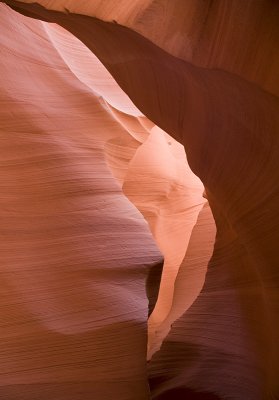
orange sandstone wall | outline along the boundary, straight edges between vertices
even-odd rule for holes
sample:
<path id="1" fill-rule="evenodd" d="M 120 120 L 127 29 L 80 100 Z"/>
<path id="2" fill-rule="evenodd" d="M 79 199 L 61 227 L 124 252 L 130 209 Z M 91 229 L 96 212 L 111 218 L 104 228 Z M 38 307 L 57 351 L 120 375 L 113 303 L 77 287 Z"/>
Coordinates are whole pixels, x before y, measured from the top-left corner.
<path id="1" fill-rule="evenodd" d="M 58 23 L 79 38 L 99 59 L 134 103 L 138 110 L 155 124 L 185 146 L 190 167 L 204 184 L 211 211 L 206 204 L 199 213 L 182 266 L 178 270 L 172 294 L 172 307 L 167 309 L 166 317 L 159 329 L 163 344 L 149 362 L 151 397 L 155 399 L 181 398 L 222 399 L 271 399 L 279 397 L 278 380 L 279 371 L 278 314 L 278 259 L 279 145 L 278 141 L 279 123 L 278 79 L 278 4 L 273 1 L 239 1 L 185 2 L 173 1 L 135 2 L 134 10 L 120 1 L 114 10 L 110 1 L 104 9 L 100 8 L 100 2 L 81 3 L 78 9 L 70 2 L 41 2 L 50 11 L 38 5 L 12 1 L 6 2 L 25 14 L 36 18 Z M 139 360 L 140 365 L 129 378 L 127 386 L 118 379 L 119 394 L 116 398 L 148 398 L 148 390 L 144 382 L 143 342 L 142 347 L 135 346 L 135 358 L 127 352 L 127 360 Z M 191 268 L 194 251 L 197 255 L 196 277 L 191 285 L 194 294 L 187 293 L 183 304 L 182 289 L 184 261 Z M 109 395 L 105 386 L 95 389 L 91 387 L 87 391 L 106 399 Z M 76 100 L 62 107 L 83 114 L 85 106 L 77 108 Z M 216 224 L 217 231 L 213 254 L 210 260 L 215 232 L 212 213 Z M 125 192 L 125 177 L 119 174 Z M 138 387 L 134 383 L 135 376 L 140 376 Z M 112 372 L 104 369 L 104 375 L 111 376 Z M 145 292 L 140 292 L 139 296 L 141 304 Z M 58 88 L 64 99 L 67 92 Z M 32 109 L 32 121 L 36 120 Z M 136 313 L 132 321 L 138 321 Z"/>

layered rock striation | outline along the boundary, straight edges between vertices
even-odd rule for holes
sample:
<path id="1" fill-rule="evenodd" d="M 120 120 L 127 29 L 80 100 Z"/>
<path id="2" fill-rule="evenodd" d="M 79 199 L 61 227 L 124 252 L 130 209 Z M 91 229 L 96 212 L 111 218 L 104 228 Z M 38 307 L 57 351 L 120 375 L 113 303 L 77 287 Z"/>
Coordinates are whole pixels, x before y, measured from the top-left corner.
<path id="1" fill-rule="evenodd" d="M 1 4 L 3 68 L 1 85 L 3 89 L 2 127 L 3 215 L 3 272 L 7 283 L 3 290 L 3 312 L 7 314 L 5 366 L 0 392 L 11 400 L 25 397 L 32 400 L 43 387 L 50 397 L 60 399 L 83 398 L 152 399 L 240 399 L 267 400 L 279 397 L 278 288 L 279 119 L 278 68 L 279 6 L 273 1 L 196 2 L 166 1 L 106 2 L 43 1 L 39 3 L 4 1 L 22 15 Z M 149 357 L 147 372 L 147 294 L 150 298 Z M 165 259 L 158 299 L 156 304 L 162 259 L 161 252 Z M 202 198 L 203 185 L 208 202 Z M 188 164 L 181 144 L 185 147 Z M 151 395 L 147 382 L 149 375 Z"/>

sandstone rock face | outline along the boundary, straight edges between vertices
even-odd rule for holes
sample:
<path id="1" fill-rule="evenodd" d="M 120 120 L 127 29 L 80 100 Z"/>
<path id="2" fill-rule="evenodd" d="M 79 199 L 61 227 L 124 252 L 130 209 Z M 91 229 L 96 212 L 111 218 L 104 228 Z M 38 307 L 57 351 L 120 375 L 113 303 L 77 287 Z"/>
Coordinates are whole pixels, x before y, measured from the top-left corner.
<path id="1" fill-rule="evenodd" d="M 1 5 L 1 143 L 1 206 L 3 237 L 1 244 L 3 283 L 0 303 L 3 317 L 1 395 L 9 400 L 46 398 L 71 399 L 196 399 L 271 400 L 279 397 L 278 281 L 279 125 L 278 75 L 279 7 L 275 1 L 213 1 L 147 0 L 108 2 L 41 1 L 8 1 Z M 149 312 L 149 321 L 147 345 L 147 319 Z"/>
<path id="2" fill-rule="evenodd" d="M 146 368 L 148 294 L 153 302 L 159 282 L 162 257 L 152 237 L 146 222 L 135 207 L 126 199 L 107 165 L 105 148 L 106 142 L 124 134 L 124 129 L 113 117 L 102 99 L 76 78 L 48 39 L 48 32 L 40 22 L 30 20 L 25 26 L 25 18 L 1 6 L 1 63 L 2 88 L 1 105 L 1 278 L 1 374 L 0 397 L 4 399 L 73 399 L 98 398 L 141 399 L 149 397 Z"/>

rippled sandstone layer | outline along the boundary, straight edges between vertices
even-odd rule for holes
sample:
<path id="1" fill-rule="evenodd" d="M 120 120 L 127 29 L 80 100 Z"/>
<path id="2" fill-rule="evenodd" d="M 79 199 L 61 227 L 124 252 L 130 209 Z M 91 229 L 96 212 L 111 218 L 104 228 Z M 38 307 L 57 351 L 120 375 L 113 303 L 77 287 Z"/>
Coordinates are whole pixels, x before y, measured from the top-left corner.
<path id="1" fill-rule="evenodd" d="M 157 138 L 149 123 L 137 114 L 138 109 L 154 123 L 185 146 L 190 167 L 204 184 L 217 229 L 214 251 L 209 263 L 215 234 L 215 227 L 210 209 L 197 198 L 192 204 L 200 210 L 192 220 L 195 227 L 188 230 L 188 248 L 181 266 L 175 274 L 171 308 L 163 307 L 164 316 L 158 329 L 163 337 L 172 326 L 160 349 L 149 362 L 149 370 L 152 399 L 195 397 L 195 392 L 200 392 L 200 398 L 243 399 L 270 399 L 278 397 L 278 275 L 277 271 L 279 226 L 278 221 L 278 150 L 279 113 L 278 90 L 278 5 L 273 1 L 261 2 L 189 2 L 186 7 L 182 1 L 136 1 L 133 7 L 124 2 L 108 2 L 104 8 L 98 1 L 76 6 L 70 2 L 42 2 L 50 11 L 37 5 L 6 1 L 24 14 L 60 24 L 76 36 L 96 55 L 137 107 L 133 112 L 143 124 L 136 140 L 148 133 L 151 142 Z M 36 126 L 42 110 L 50 121 L 44 128 L 53 124 L 54 131 L 58 128 L 65 133 L 79 116 L 74 133 L 60 142 L 68 148 L 75 144 L 74 159 L 80 151 L 90 151 L 93 145 L 76 133 L 86 123 L 85 131 L 99 121 L 103 128 L 105 115 L 99 115 L 83 102 L 87 95 L 77 82 L 71 96 L 65 87 L 73 86 L 73 79 L 60 72 L 66 86 L 57 85 L 62 111 L 53 106 L 53 98 L 49 96 L 51 107 L 44 102 L 37 120 L 32 107 L 29 111 L 25 86 L 19 102 L 23 117 L 31 115 L 28 125 Z M 130 387 L 122 381 L 117 372 L 108 369 L 110 361 L 94 365 L 102 380 L 116 376 L 120 399 L 149 398 L 145 372 L 144 327 L 132 346 L 127 352 L 128 367 L 122 370 L 123 376 L 130 370 Z M 118 160 L 115 175 L 123 185 L 123 190 L 140 210 L 140 201 L 128 175 L 140 173 L 140 164 L 152 149 L 130 141 L 130 156 L 126 175 L 121 174 Z M 39 196 L 39 214 L 43 211 L 42 199 L 46 202 L 45 215 L 51 221 L 49 214 L 54 208 L 42 191 L 40 166 L 35 175 L 29 175 L 31 184 L 36 190 L 25 203 L 35 212 L 34 200 Z M 129 274 L 120 279 L 120 271 L 115 273 L 116 282 L 126 282 L 132 299 L 135 287 L 139 290 L 137 306 L 142 305 L 146 311 L 143 277 L 138 270 L 133 276 L 141 281 L 141 286 L 130 281 Z M 84 358 L 80 361 L 79 387 L 89 394 L 109 399 L 108 386 L 91 387 L 81 384 L 86 362 Z M 52 319 L 59 304 L 45 308 L 33 306 L 44 322 Z M 148 254 L 147 263 L 160 263 L 160 256 L 146 229 L 150 242 L 143 247 L 155 253 Z M 50 69 L 43 73 L 40 66 L 41 86 L 35 85 L 45 96 L 47 82 L 51 82 Z M 9 190 L 19 201 L 25 196 L 26 178 L 21 192 L 19 184 Z M 112 316 L 122 315 L 126 296 L 121 288 L 119 300 L 113 300 L 120 308 Z M 17 203 L 12 210 L 7 208 L 5 198 L 4 208 L 9 219 L 15 213 L 26 213 Z M 132 205 L 122 198 L 128 204 L 120 208 L 122 223 L 126 226 L 126 211 Z M 113 308 L 106 302 L 99 323 L 105 325 L 104 318 Z M 21 238 L 16 235 L 7 245 L 19 249 Z M 42 136 L 30 137 L 24 129 L 24 141 L 42 141 Z M 36 60 L 46 54 L 38 47 L 31 52 Z M 15 33 L 13 27 L 8 49 L 23 32 Z M 4 394 L 11 390 L 11 398 L 18 399 L 16 389 L 6 386 Z M 112 274 L 98 286 L 103 288 L 114 280 Z M 13 106 L 19 88 L 11 84 Z M 106 235 L 112 223 L 102 221 L 101 226 Z M 92 169 L 97 174 L 102 165 L 101 156 Z M 111 175 L 111 181 L 103 191 L 105 195 L 116 182 Z M 53 373 L 60 386 L 64 371 Z M 100 142 L 112 128 L 100 129 Z M 58 136 L 51 136 L 49 143 L 52 152 Z M 13 18 L 21 18 L 22 23 L 30 26 L 31 21 L 13 14 Z M 34 258 L 37 252 L 32 244 L 28 257 Z M 12 257 L 17 254 L 8 249 L 9 271 Z M 94 320 L 90 314 L 86 322 L 95 329 Z M 20 77 L 15 82 L 26 82 L 19 64 Z M 132 242 L 136 249 L 141 242 L 135 235 Z M 136 330 L 138 318 L 135 313 L 131 323 Z M 54 270 L 47 266 L 46 272 L 52 280 Z M 66 386 L 65 399 L 70 399 L 70 385 Z M 122 348 L 127 346 L 118 326 L 116 332 L 124 341 Z M 63 288 L 59 285 L 58 297 L 65 296 Z M 149 214 L 150 230 L 156 225 Z M 130 369 L 130 361 L 138 364 L 136 369 Z M 59 69 L 56 64 L 52 72 L 57 76 Z M 16 378 L 13 369 L 7 379 Z M 70 180 L 71 174 L 66 168 L 65 176 Z M 8 145 L 16 152 L 9 136 Z M 15 287 L 24 280 L 14 279 Z M 101 257 L 112 257 L 110 250 Z M 122 255 L 123 246 L 115 246 Z M 65 353 L 77 348 L 77 342 Z M 32 220 L 31 227 L 36 229 L 36 221 Z M 194 264 L 195 279 L 190 271 Z M 21 358 L 15 355 L 15 366 Z M 57 254 L 53 253 L 53 260 L 57 263 Z M 146 312 L 139 319 L 146 321 Z M 17 153 L 12 159 L 24 157 Z M 71 123 L 64 118 L 72 115 Z M 41 154 L 37 151 L 37 157 L 41 163 Z M 94 190 L 90 180 L 88 190 Z M 110 205 L 114 211 L 115 198 Z M 86 305 L 92 300 L 84 297 Z M 45 380 L 49 381 L 51 375 L 46 374 Z M 109 350 L 99 346 L 105 354 Z M 124 246 L 128 255 L 130 246 Z M 194 282 L 187 288 L 190 278 Z M 142 176 L 148 176 L 148 168 Z M 145 232 L 141 225 L 139 233 Z"/>

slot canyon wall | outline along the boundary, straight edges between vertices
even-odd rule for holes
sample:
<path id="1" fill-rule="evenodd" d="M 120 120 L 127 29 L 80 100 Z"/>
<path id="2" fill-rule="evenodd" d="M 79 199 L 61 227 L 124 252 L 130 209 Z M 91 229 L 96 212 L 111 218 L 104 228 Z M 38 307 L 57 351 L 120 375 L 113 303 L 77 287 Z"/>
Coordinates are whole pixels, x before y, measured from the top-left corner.
<path id="1" fill-rule="evenodd" d="M 18 1 L 0 1 L 1 41 L 1 109 L 0 193 L 1 237 L 0 251 L 2 284 L 0 299 L 1 317 L 0 344 L 1 350 L 0 397 L 9 400 L 84 400 L 88 399 L 123 400 L 166 399 L 279 400 L 279 300 L 278 283 L 279 198 L 279 3 L 274 0 L 98 0 L 82 1 L 64 0 Z"/>

